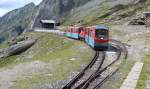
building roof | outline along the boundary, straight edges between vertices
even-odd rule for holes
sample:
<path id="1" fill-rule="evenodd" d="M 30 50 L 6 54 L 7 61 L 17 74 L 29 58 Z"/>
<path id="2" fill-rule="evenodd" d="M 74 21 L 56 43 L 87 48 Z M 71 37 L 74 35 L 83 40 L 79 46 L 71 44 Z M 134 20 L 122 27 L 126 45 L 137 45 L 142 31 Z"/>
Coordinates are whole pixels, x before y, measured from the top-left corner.
<path id="1" fill-rule="evenodd" d="M 42 20 L 39 22 L 44 23 L 56 23 L 56 21 L 54 20 Z"/>
<path id="2" fill-rule="evenodd" d="M 97 25 L 96 28 L 97 29 L 104 29 L 108 30 L 110 29 L 106 26 Z"/>

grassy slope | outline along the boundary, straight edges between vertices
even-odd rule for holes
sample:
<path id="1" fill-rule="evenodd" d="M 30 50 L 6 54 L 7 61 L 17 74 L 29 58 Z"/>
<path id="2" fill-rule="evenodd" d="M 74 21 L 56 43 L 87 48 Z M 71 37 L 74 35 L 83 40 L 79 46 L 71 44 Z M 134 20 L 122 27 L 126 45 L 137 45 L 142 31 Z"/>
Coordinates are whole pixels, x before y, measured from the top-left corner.
<path id="1" fill-rule="evenodd" d="M 130 58 L 129 58 L 125 60 L 123 58 L 124 62 L 123 60 L 120 66 L 119 70 L 115 75 L 114 73 L 113 77 L 108 80 L 100 89 L 120 89 L 120 87 L 124 81 L 124 80 L 130 71 L 135 61 L 134 61 Z M 114 36 L 118 36 L 116 37 L 123 42 L 126 42 L 127 38 L 124 36 L 127 34 L 122 31 L 120 30 L 122 30 L 120 26 L 119 28 L 111 28 L 110 34 L 110 38 L 114 38 Z"/>
<path id="2" fill-rule="evenodd" d="M 145 57 L 143 59 L 144 65 L 141 73 L 140 78 L 137 85 L 136 89 L 147 89 L 146 85 L 147 85 L 148 80 L 150 80 L 150 57 L 149 53 L 145 53 Z M 144 35 L 145 39 L 144 41 L 146 42 L 146 46 L 147 45 L 150 45 L 150 35 L 148 34 L 146 34 Z M 142 35 L 141 39 L 143 37 Z M 149 47 L 150 46 L 148 46 L 148 47 Z M 147 48 L 146 47 L 146 49 L 147 49 Z"/>
<path id="3" fill-rule="evenodd" d="M 80 44 L 82 46 L 87 46 L 83 44 L 83 43 L 75 41 L 69 40 L 65 41 L 64 38 L 58 38 L 57 36 L 49 34 L 37 33 L 30 33 L 32 34 L 27 34 L 33 37 L 39 37 L 44 35 L 44 37 L 39 40 L 37 44 L 26 52 L 21 55 L 8 58 L 8 60 L 0 64 L 1 68 L 2 67 L 12 66 L 20 63 L 29 62 L 31 62 L 37 60 L 45 62 L 55 63 L 57 64 L 59 61 L 60 65 L 56 65 L 54 66 L 54 70 L 56 71 L 51 71 L 47 70 L 47 72 L 49 72 L 53 74 L 54 76 L 39 75 L 33 76 L 32 77 L 32 78 L 21 79 L 17 80 L 15 84 L 12 88 L 15 89 L 27 89 L 32 86 L 33 88 L 37 88 L 34 86 L 38 85 L 43 84 L 49 83 L 48 84 L 57 80 L 66 79 L 70 72 L 75 70 L 79 70 L 80 69 L 80 65 L 84 63 L 88 63 L 88 61 L 92 54 L 90 54 L 88 49 L 84 49 L 88 51 L 77 50 L 75 49 L 80 48 Z M 69 19 L 66 20 L 68 21 L 64 24 L 72 23 L 76 22 L 80 20 L 83 20 L 82 24 L 87 25 L 99 24 L 104 23 L 99 19 L 96 18 L 99 17 L 108 12 L 111 7 L 107 7 L 104 5 L 102 9 L 104 10 L 102 12 L 101 9 L 95 10 L 91 13 L 85 17 L 81 19 L 80 18 L 75 20 L 73 19 L 77 17 L 72 17 Z M 130 70 L 133 64 L 133 61 L 128 61 L 124 62 L 119 71 L 120 72 L 116 74 L 115 77 L 111 78 L 112 81 L 108 81 L 106 84 L 106 85 L 110 85 L 110 89 L 119 89 L 120 86 Z M 118 16 L 119 15 L 128 14 L 126 13 L 133 12 L 134 14 L 136 8 L 139 8 L 136 6 L 131 6 L 133 7 L 124 8 L 126 9 L 117 12 L 114 15 L 106 17 L 107 18 L 113 18 Z M 144 78 L 141 78 L 140 82 L 139 83 L 139 88 L 137 89 L 142 89 L 144 88 L 140 88 L 143 83 L 142 83 L 144 80 L 145 81 L 147 75 L 143 74 Z M 73 62 L 69 62 L 71 61 L 67 60 L 73 58 L 77 58 L 78 60 Z M 119 74 L 120 78 L 116 78 Z M 119 31 L 118 33 L 119 33 L 123 34 Z M 84 55 L 79 55 L 82 53 Z M 26 56 L 29 55 L 31 56 Z M 62 71 L 63 69 L 63 73 Z M 42 83 L 41 81 L 42 79 Z"/>
<path id="4" fill-rule="evenodd" d="M 135 16 L 136 12 L 141 13 L 144 11 L 148 11 L 147 7 L 150 5 L 147 3 L 145 3 L 141 4 L 141 3 L 133 5 L 131 4 L 123 5 L 123 7 L 118 7 L 115 5 L 121 4 L 119 5 L 125 4 L 124 1 L 120 0 L 116 0 L 115 2 L 108 1 L 107 3 L 105 0 L 100 1 L 96 0 L 98 1 L 95 0 L 95 1 L 89 3 L 76 9 L 71 12 L 70 13 L 68 16 L 70 18 L 66 18 L 66 20 L 64 24 L 64 25 L 71 24 L 76 24 L 89 25 L 87 26 L 91 25 L 102 24 L 106 25 L 110 25 L 119 24 L 119 25 L 131 20 L 131 19 L 137 17 Z"/>
<path id="5" fill-rule="evenodd" d="M 150 55 L 146 55 L 148 56 L 145 56 L 144 60 L 144 64 L 141 75 L 140 74 L 140 79 L 138 80 L 138 84 L 136 88 L 137 89 L 147 89 L 147 83 L 150 79 Z"/>
<path id="6" fill-rule="evenodd" d="M 10 57 L 6 60 L 0 63 L 0 68 L 12 68 L 17 65 L 21 63 L 29 63 L 37 60 L 42 62 L 46 64 L 53 64 L 52 68 L 53 70 L 48 69 L 46 68 L 42 71 L 44 71 L 44 74 L 40 73 L 42 74 L 34 75 L 26 74 L 26 76 L 30 76 L 31 77 L 24 78 L 22 77 L 17 79 L 12 87 L 12 89 L 27 89 L 31 88 L 35 89 L 41 85 L 48 84 L 50 84 L 58 80 L 62 80 L 67 79 L 71 72 L 75 71 L 80 70 L 82 64 L 87 64 L 91 58 L 93 53 L 93 51 L 85 44 L 81 42 L 68 39 L 69 38 L 59 37 L 57 35 L 53 35 L 48 33 L 29 33 L 28 36 L 35 38 L 39 38 L 38 42 L 32 47 L 24 53 L 20 54 L 22 55 L 14 56 Z M 72 59 L 72 58 L 77 59 L 73 61 L 69 60 Z M 47 75 L 51 73 L 52 77 Z"/>
<path id="7" fill-rule="evenodd" d="M 128 74 L 133 65 L 134 62 L 129 60 L 126 60 L 122 62 L 120 66 L 119 71 L 113 75 L 109 80 L 108 78 L 108 82 L 107 80 L 105 84 L 104 82 L 104 86 L 103 84 L 101 88 L 98 89 L 120 89 L 120 87 L 124 81 L 124 80 Z"/>

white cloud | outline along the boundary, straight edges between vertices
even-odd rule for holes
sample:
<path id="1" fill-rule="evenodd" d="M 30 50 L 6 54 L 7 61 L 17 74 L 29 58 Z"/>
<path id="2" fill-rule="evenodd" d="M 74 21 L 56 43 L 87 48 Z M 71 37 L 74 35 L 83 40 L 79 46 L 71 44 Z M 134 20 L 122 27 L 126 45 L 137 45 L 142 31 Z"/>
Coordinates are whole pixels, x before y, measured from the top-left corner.
<path id="1" fill-rule="evenodd" d="M 0 3 L 0 16 L 2 16 L 6 13 L 12 10 L 23 6 L 31 2 L 34 2 L 36 5 L 40 3 L 42 0 L 1 0 Z"/>

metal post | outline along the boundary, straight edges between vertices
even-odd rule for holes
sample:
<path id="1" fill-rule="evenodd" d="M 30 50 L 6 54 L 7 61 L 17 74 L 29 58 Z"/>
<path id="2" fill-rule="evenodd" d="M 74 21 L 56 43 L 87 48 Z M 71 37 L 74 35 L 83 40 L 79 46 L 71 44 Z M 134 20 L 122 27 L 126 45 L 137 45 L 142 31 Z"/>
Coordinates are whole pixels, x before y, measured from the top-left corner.
<path id="1" fill-rule="evenodd" d="M 54 30 L 56 30 L 56 23 L 54 23 Z"/>
<path id="2" fill-rule="evenodd" d="M 145 21 L 146 29 L 148 27 L 147 18 L 145 15 Z"/>

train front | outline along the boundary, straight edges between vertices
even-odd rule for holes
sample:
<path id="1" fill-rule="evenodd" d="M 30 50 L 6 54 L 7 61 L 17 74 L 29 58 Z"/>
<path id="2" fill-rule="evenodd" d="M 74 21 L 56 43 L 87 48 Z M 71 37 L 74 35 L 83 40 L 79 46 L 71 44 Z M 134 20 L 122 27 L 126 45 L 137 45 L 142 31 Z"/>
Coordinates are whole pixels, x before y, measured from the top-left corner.
<path id="1" fill-rule="evenodd" d="M 94 49 L 99 50 L 100 50 L 104 51 L 108 49 L 109 43 L 109 28 L 105 26 L 96 26 L 95 33 L 95 40 Z"/>

